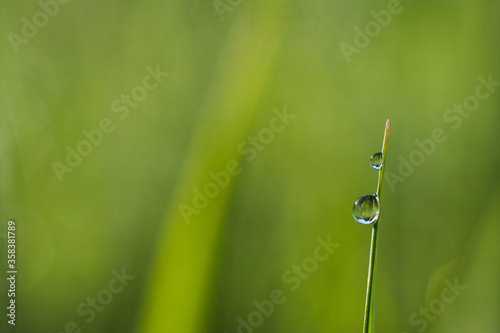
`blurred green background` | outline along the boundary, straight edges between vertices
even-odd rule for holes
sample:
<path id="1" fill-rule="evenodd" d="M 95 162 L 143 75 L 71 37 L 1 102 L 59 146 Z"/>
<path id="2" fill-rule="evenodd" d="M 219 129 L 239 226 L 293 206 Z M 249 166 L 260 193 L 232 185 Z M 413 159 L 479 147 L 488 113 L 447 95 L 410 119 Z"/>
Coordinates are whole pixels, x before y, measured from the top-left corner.
<path id="1" fill-rule="evenodd" d="M 499 55 L 500 2 L 496 1 L 339 1 L 231 0 L 211 1 L 71 1 L 67 3 L 5 0 L 0 3 L 0 96 L 1 125 L 0 248 L 1 332 L 247 332 L 360 332 L 362 328 L 371 227 L 356 224 L 351 215 L 352 204 L 359 196 L 376 191 L 377 173 L 368 166 L 369 157 L 381 148 L 385 119 L 391 120 L 381 215 L 376 300 L 376 332 L 496 332 L 500 331 L 499 251 L 499 123 L 500 87 L 493 85 L 479 90 L 489 95 L 470 111 L 447 111 L 456 103 L 473 102 L 480 77 L 500 82 Z M 7 220 L 17 221 L 17 260 L 16 327 L 7 324 Z M 66 165 L 67 149 L 79 147 L 89 154 L 58 179 L 54 162 Z M 196 197 L 232 160 L 239 169 L 208 190 L 213 199 Z M 114 130 L 94 137 L 98 145 L 84 146 L 85 133 L 100 127 L 103 120 L 109 119 Z M 328 240 L 338 245 L 323 262 L 314 258 L 319 238 Z M 167 72 L 150 91 L 140 88 L 149 69 Z M 291 116 L 280 131 L 269 131 L 277 114 L 285 111 Z M 433 130 L 441 128 L 447 136 L 444 142 L 431 144 Z M 134 90 L 140 101 L 128 107 L 120 99 Z M 340 46 L 343 42 L 354 45 L 361 46 L 346 59 Z M 452 302 L 447 282 L 461 285 Z M 267 301 L 281 292 L 280 303 L 270 306 Z M 125 273 L 129 278 L 120 285 L 115 276 Z M 35 19 L 40 27 L 23 27 Z M 359 37 L 356 27 L 372 35 Z M 111 106 L 118 98 L 122 112 Z M 414 141 L 426 142 L 425 150 Z M 373 23 L 376 16 L 386 24 Z"/>

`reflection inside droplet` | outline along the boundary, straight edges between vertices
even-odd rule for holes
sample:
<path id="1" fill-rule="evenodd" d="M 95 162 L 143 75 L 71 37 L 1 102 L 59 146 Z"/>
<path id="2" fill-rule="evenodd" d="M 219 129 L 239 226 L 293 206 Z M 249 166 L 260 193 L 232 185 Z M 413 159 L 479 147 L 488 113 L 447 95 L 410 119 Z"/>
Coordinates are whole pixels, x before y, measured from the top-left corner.
<path id="1" fill-rule="evenodd" d="M 381 152 L 377 152 L 370 157 L 370 163 L 371 167 L 377 170 L 380 170 L 382 166 L 383 159 L 383 155 Z"/>
<path id="2" fill-rule="evenodd" d="M 364 225 L 369 225 L 375 223 L 378 219 L 380 210 L 378 197 L 374 193 L 369 195 L 365 195 L 361 197 L 356 200 L 353 206 L 353 216 L 356 221 Z"/>

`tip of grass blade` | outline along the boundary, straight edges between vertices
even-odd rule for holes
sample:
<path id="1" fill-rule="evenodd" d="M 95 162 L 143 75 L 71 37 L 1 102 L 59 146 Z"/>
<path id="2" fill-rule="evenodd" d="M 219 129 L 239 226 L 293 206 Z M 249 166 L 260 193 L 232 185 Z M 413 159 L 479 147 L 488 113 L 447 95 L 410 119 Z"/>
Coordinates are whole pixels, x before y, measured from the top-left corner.
<path id="1" fill-rule="evenodd" d="M 382 184 L 385 167 L 386 157 L 387 143 L 389 128 L 389 119 L 387 119 L 385 129 L 383 142 L 382 149 L 382 166 L 379 172 L 379 177 L 377 185 L 377 190 L 376 194 L 380 197 L 381 186 Z"/>
<path id="2" fill-rule="evenodd" d="M 383 144 L 382 151 L 382 153 L 385 153 L 384 149 L 386 146 L 387 139 L 389 130 L 389 123 L 390 125 L 389 119 L 387 119 L 385 128 Z"/>

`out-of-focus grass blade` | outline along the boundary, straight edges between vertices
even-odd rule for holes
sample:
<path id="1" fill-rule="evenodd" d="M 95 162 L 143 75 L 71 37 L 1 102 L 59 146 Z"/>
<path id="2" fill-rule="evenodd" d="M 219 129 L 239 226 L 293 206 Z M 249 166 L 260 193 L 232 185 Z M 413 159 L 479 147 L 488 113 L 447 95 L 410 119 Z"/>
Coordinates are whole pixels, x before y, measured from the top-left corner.
<path id="1" fill-rule="evenodd" d="M 237 147 L 245 138 L 256 114 L 262 111 L 259 103 L 266 92 L 273 72 L 286 23 L 286 1 L 263 3 L 252 14 L 272 17 L 276 26 L 271 30 L 254 20 L 234 15 L 230 18 L 235 21 L 234 34 L 229 37 L 214 76 L 212 87 L 204 97 L 203 110 L 192 142 L 186 154 L 184 168 L 165 214 L 165 227 L 160 238 L 157 254 L 153 261 L 152 276 L 141 320 L 136 330 L 141 333 L 158 332 L 192 333 L 206 331 L 210 307 L 206 303 L 210 301 L 214 276 L 217 266 L 218 245 L 224 227 L 223 223 L 227 208 L 234 179 L 213 198 L 208 206 L 192 217 L 191 224 L 186 224 L 178 208 L 181 203 L 192 205 L 194 187 L 201 189 L 210 180 L 209 172 L 223 170 L 230 160 L 239 161 Z"/>

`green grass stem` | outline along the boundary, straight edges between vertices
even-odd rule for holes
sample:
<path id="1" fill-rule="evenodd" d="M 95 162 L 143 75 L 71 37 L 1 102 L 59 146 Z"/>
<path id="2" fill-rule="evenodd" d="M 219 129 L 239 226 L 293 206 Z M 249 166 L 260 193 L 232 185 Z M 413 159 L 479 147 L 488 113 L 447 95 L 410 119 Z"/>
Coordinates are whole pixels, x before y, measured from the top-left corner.
<path id="1" fill-rule="evenodd" d="M 377 255 L 378 235 L 378 227 L 379 223 L 378 221 L 373 224 L 372 229 L 371 243 L 370 252 L 367 285 L 363 331 L 363 333 L 374 333 L 374 317 L 375 311 L 374 306 L 375 284 L 375 279 Z M 389 129 L 389 120 L 387 120 L 385 130 L 382 151 L 383 157 L 382 166 L 379 172 L 379 174 L 376 194 L 380 200 L 381 191 L 385 166 L 387 144 L 387 140 Z"/>

